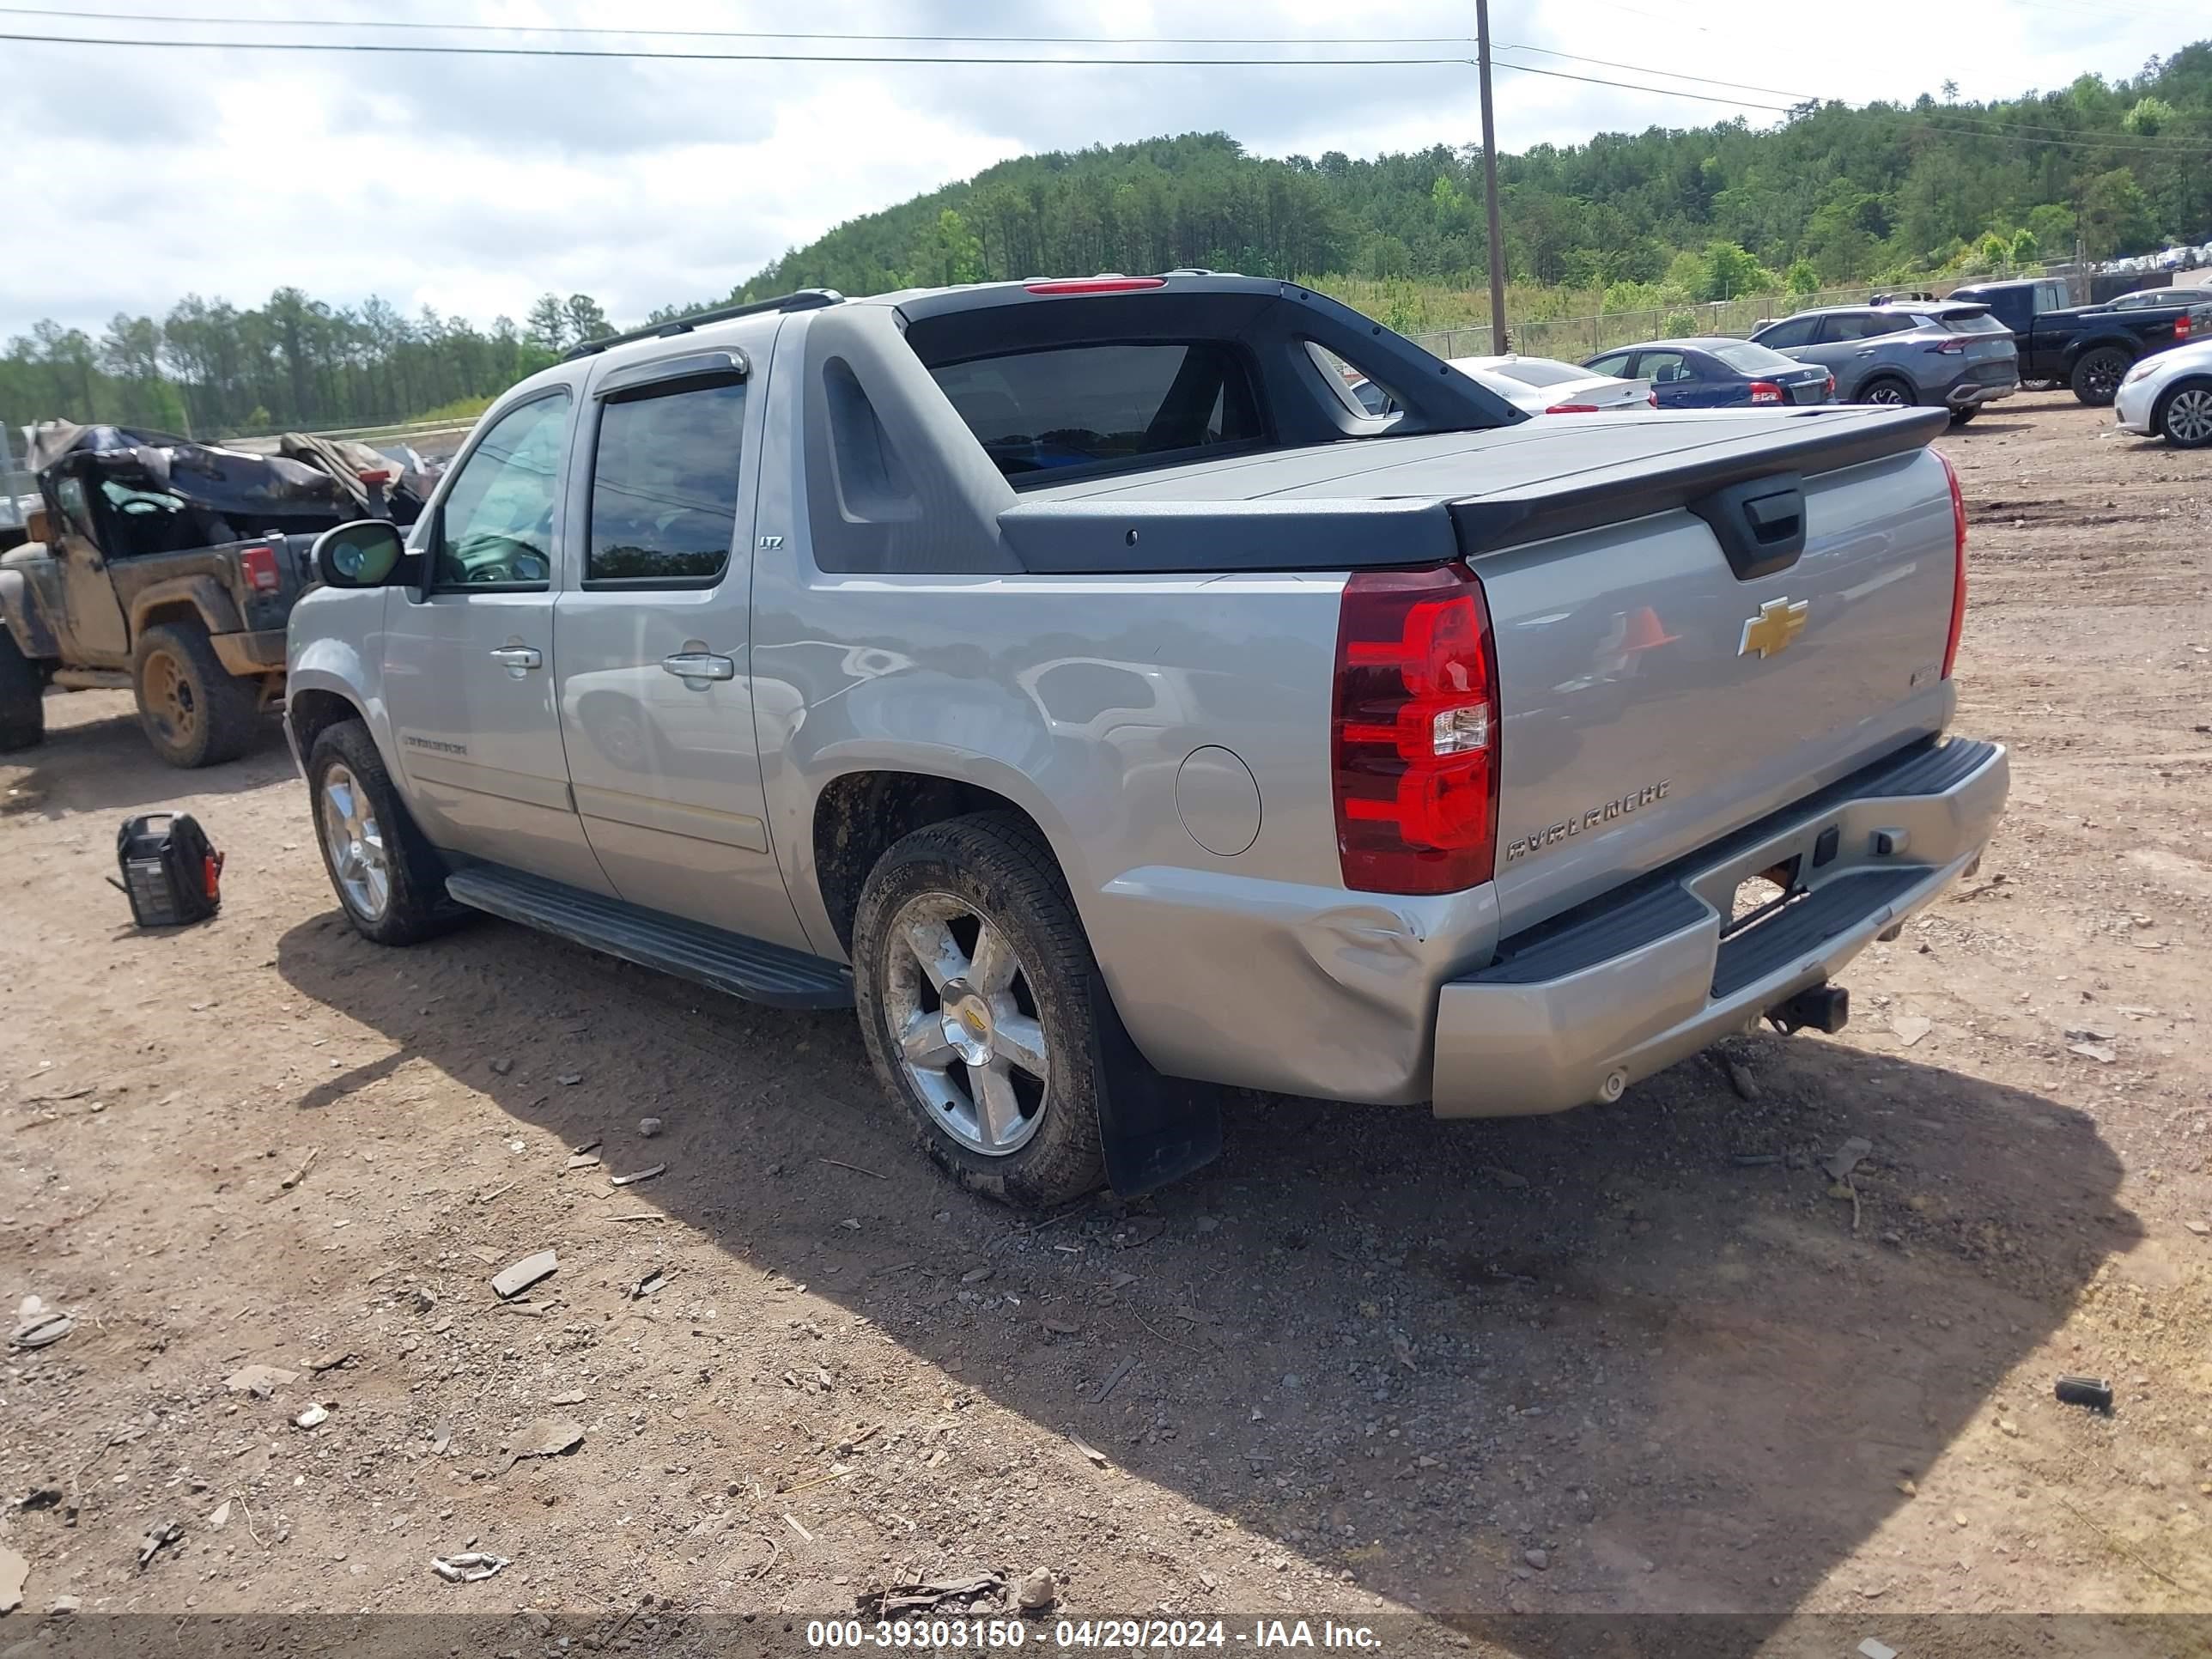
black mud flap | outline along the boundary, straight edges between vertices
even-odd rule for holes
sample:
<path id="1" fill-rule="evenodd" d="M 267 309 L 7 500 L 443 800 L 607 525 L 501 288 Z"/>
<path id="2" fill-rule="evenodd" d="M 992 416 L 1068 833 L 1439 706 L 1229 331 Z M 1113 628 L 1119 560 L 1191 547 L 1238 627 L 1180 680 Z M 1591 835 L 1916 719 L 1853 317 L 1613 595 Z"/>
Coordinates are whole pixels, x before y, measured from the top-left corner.
<path id="1" fill-rule="evenodd" d="M 1103 1152 L 1109 1182 L 1115 1194 L 1128 1199 L 1155 1190 L 1200 1169 L 1218 1157 L 1222 1146 L 1221 1091 L 1218 1085 L 1167 1077 L 1157 1071 L 1136 1048 L 1102 981 L 1093 992 L 1101 1050 L 1097 1092 Z"/>

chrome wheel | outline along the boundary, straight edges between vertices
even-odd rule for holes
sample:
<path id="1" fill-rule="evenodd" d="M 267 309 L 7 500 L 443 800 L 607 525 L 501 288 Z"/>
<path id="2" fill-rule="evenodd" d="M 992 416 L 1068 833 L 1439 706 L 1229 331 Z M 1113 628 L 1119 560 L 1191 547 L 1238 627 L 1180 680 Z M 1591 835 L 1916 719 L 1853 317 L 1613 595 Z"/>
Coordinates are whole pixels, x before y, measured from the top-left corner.
<path id="1" fill-rule="evenodd" d="M 2185 387 L 2173 393 L 2167 403 L 2164 420 L 2165 434 L 2178 445 L 2192 447 L 2212 441 L 2212 388 Z"/>
<path id="2" fill-rule="evenodd" d="M 888 933 L 884 982 L 884 1009 L 902 1069 L 937 1126 L 965 1148 L 990 1157 L 1011 1154 L 1030 1141 L 1042 1122 L 1049 1098 L 1049 1061 L 1032 988 L 1006 933 L 965 901 L 939 890 L 916 895 L 896 911 Z"/>
<path id="3" fill-rule="evenodd" d="M 380 921 L 391 899 L 391 871 L 383 833 L 369 800 L 355 775 L 344 765 L 332 765 L 324 775 L 318 811 L 322 834 L 334 877 L 349 905 L 365 921 Z"/>

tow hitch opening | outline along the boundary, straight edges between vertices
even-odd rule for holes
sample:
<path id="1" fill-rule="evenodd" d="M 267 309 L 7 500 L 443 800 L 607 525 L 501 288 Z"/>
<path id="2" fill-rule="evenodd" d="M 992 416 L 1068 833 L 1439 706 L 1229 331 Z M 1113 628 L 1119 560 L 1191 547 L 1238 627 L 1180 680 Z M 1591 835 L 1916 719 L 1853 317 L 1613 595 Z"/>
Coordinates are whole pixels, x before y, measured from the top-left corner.
<path id="1" fill-rule="evenodd" d="M 1832 1036 L 1844 1029 L 1849 1018 L 1849 993 L 1844 988 L 1826 983 L 1801 992 L 1767 1011 L 1765 1018 L 1779 1031 L 1786 1036 L 1809 1028 Z"/>

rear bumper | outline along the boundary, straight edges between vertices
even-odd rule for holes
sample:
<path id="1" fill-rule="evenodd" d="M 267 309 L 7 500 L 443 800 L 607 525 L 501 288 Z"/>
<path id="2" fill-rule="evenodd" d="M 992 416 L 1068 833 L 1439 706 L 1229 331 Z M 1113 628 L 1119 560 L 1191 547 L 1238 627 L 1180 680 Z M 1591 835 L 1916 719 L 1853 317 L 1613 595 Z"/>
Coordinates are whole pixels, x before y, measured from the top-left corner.
<path id="1" fill-rule="evenodd" d="M 287 630 L 280 628 L 210 635 L 210 642 L 221 664 L 230 674 L 241 676 L 281 672 L 286 664 Z"/>
<path id="2" fill-rule="evenodd" d="M 2010 381 L 1993 384 L 1984 383 L 1962 382 L 1954 386 L 1946 395 L 1946 405 L 1954 410 L 1975 407 L 2014 395 L 2020 390 L 2016 379 Z"/>
<path id="3" fill-rule="evenodd" d="M 1894 757 L 1631 886 L 1505 942 L 1497 963 L 1443 986 L 1437 1019 L 1432 1103 L 1439 1117 L 1535 1115 L 1618 1097 L 1620 1090 L 1755 1022 L 1767 1010 L 1830 977 L 1879 935 L 1929 903 L 1978 857 L 2001 816 L 2008 790 L 2008 761 L 2002 745 L 1960 738 Z M 1796 859 L 1802 896 L 1723 937 L 1738 884 Z M 1881 831 L 1895 850 L 1875 850 Z"/>

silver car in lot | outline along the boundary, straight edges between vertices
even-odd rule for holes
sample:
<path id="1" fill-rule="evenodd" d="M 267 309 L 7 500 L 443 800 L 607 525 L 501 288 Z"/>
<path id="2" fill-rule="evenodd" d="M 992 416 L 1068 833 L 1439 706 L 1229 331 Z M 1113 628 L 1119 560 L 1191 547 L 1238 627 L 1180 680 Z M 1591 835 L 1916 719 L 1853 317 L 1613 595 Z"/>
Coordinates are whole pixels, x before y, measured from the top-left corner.
<path id="1" fill-rule="evenodd" d="M 2113 404 L 2120 429 L 2140 435 L 2164 437 L 2168 444 L 2183 449 L 2212 447 L 2212 339 L 2144 357 L 2133 366 L 2122 381 Z"/>
<path id="2" fill-rule="evenodd" d="M 1752 340 L 1799 361 L 1821 364 L 1833 373 L 1838 402 L 1948 408 L 1954 423 L 1964 424 L 1989 402 L 2013 395 L 2019 388 L 2018 355 L 2012 332 L 1982 304 L 1913 303 L 1826 307 L 1803 312 L 1759 329 Z"/>
<path id="3" fill-rule="evenodd" d="M 1597 374 L 1577 365 L 1549 358 L 1510 355 L 1496 356 L 1473 356 L 1449 359 L 1449 364 L 1530 415 L 1595 413 L 1628 410 L 1644 410 L 1658 407 L 1658 399 L 1650 381 Z"/>

